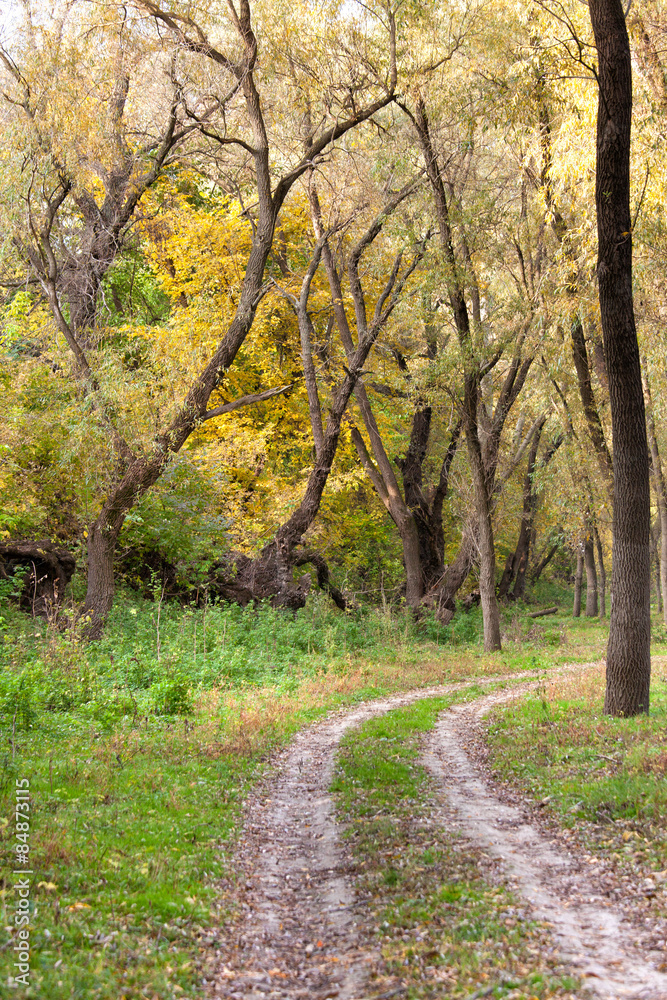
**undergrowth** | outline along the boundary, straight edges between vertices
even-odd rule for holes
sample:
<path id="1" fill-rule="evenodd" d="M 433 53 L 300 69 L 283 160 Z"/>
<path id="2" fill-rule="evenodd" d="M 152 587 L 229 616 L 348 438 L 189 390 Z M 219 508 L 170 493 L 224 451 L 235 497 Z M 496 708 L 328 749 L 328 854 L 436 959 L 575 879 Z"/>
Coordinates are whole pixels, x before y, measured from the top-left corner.
<path id="1" fill-rule="evenodd" d="M 399 690 L 508 672 L 543 671 L 557 658 L 589 658 L 602 650 L 604 627 L 597 622 L 570 623 L 564 615 L 544 622 L 529 619 L 523 605 L 503 611 L 504 653 L 489 655 L 480 652 L 480 609 L 459 613 L 446 629 L 429 619 L 418 624 L 403 612 L 362 610 L 343 615 L 317 594 L 296 616 L 266 607 L 242 609 L 232 606 L 186 607 L 163 601 L 158 588 L 151 602 L 129 592 L 119 594 L 102 641 L 86 644 L 76 623 L 64 626 L 26 615 L 5 599 L 0 610 L 0 975 L 5 984 L 13 971 L 13 911 L 14 781 L 29 779 L 32 811 L 30 833 L 32 974 L 24 997 L 175 1000 L 199 997 L 226 920 L 226 901 L 217 884 L 221 875 L 230 876 L 230 859 L 239 826 L 241 801 L 274 747 L 285 743 L 297 729 L 333 708 Z"/>

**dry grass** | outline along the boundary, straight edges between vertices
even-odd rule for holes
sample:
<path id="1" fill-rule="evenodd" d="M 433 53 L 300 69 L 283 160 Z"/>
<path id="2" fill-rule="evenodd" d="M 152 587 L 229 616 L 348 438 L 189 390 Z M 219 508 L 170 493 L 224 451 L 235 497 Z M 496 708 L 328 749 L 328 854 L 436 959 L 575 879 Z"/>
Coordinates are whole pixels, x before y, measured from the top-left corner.
<path id="1" fill-rule="evenodd" d="M 327 712 L 366 698 L 453 682 L 505 675 L 508 671 L 507 663 L 499 656 L 448 652 L 439 659 L 420 662 L 390 662 L 350 659 L 347 665 L 312 676 L 307 674 L 292 676 L 289 686 L 253 687 L 232 690 L 213 688 L 200 693 L 196 699 L 194 719 L 176 724 L 164 732 L 164 753 L 177 758 L 186 750 L 213 758 L 230 754 L 253 758 L 270 749 L 305 723 Z M 141 727 L 122 734 L 116 734 L 100 752 L 110 762 L 117 752 L 130 757 L 141 751 L 142 731 Z"/>

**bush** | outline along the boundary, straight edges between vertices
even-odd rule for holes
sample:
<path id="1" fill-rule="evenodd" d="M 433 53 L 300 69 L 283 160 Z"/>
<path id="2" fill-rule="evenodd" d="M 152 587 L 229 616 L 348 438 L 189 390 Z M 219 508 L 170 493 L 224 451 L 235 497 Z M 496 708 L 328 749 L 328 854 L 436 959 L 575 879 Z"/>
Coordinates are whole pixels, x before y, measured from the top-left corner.
<path id="1" fill-rule="evenodd" d="M 0 713 L 11 720 L 15 719 L 21 728 L 28 729 L 32 724 L 36 714 L 36 699 L 33 684 L 29 674 L 23 672 L 18 675 L 4 674 L 0 675 Z"/>
<path id="2" fill-rule="evenodd" d="M 188 679 L 182 675 L 176 675 L 171 678 L 163 680 L 153 685 L 150 690 L 154 713 L 162 716 L 181 715 L 187 715 L 192 713 L 194 708 Z"/>

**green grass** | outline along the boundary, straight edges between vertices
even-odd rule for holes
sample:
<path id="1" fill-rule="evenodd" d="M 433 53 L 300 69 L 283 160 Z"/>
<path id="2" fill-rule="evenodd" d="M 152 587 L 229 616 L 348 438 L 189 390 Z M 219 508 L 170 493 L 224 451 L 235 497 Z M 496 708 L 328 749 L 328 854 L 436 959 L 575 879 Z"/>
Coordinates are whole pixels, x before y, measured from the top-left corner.
<path id="1" fill-rule="evenodd" d="M 539 696 L 496 710 L 487 729 L 493 765 L 501 777 L 517 782 L 535 798 L 544 801 L 544 810 L 562 825 L 581 835 L 589 848 L 612 859 L 617 865 L 653 872 L 667 869 L 667 670 L 662 661 L 654 660 L 650 717 L 616 719 L 603 715 L 604 684 L 603 667 L 591 671 L 586 679 L 556 681 L 545 685 Z"/>
<path id="2" fill-rule="evenodd" d="M 402 615 L 341 615 L 317 599 L 295 617 L 265 608 L 244 610 L 221 606 L 204 610 L 142 601 L 127 593 L 118 600 L 103 640 L 85 646 L 76 628 L 61 630 L 6 605 L 2 609 L 3 642 L 0 651 L 0 846 L 1 882 L 0 974 L 5 983 L 12 970 L 14 807 L 14 781 L 28 778 L 31 794 L 32 985 L 17 992 L 27 998 L 167 999 L 198 996 L 228 915 L 220 878 L 234 877 L 229 862 L 238 830 L 243 794 L 261 771 L 272 748 L 287 741 L 297 729 L 332 708 L 396 690 L 505 671 L 505 661 L 459 645 L 450 653 Z"/>
<path id="3" fill-rule="evenodd" d="M 331 709 L 374 696 L 442 682 L 541 669 L 561 658 L 589 658 L 605 646 L 598 622 L 530 621 L 521 607 L 503 611 L 504 653 L 486 656 L 480 650 L 481 618 L 478 609 L 457 616 L 447 630 L 430 620 L 418 625 L 407 615 L 366 610 L 342 615 L 317 595 L 295 617 L 269 608 L 193 607 L 146 601 L 127 591 L 119 594 L 103 640 L 85 646 L 75 626 L 64 630 L 20 612 L 5 600 L 0 611 L 0 973 L 4 982 L 12 970 L 11 931 L 15 900 L 11 865 L 14 842 L 14 781 L 28 777 L 32 794 L 31 844 L 33 921 L 31 985 L 23 997 L 175 1000 L 198 997 L 219 936 L 224 934 L 227 904 L 219 880 L 233 876 L 229 863 L 238 831 L 242 796 L 261 771 L 272 748 L 285 743 L 297 729 Z"/>
<path id="4" fill-rule="evenodd" d="M 370 721 L 346 736 L 341 746 L 333 789 L 337 797 L 339 817 L 344 825 L 355 856 L 358 896 L 368 899 L 389 979 L 405 983 L 408 997 L 466 996 L 480 989 L 495 997 L 542 998 L 567 996 L 577 987 L 573 980 L 561 977 L 542 957 L 544 935 L 540 927 L 525 919 L 522 907 L 505 887 L 484 876 L 484 862 L 479 853 L 429 820 L 436 804 L 429 776 L 417 761 L 421 737 L 455 698 L 430 698 Z M 472 686 L 461 698 L 472 698 L 480 691 Z M 371 992 L 380 992 L 383 984 L 376 983 Z"/>

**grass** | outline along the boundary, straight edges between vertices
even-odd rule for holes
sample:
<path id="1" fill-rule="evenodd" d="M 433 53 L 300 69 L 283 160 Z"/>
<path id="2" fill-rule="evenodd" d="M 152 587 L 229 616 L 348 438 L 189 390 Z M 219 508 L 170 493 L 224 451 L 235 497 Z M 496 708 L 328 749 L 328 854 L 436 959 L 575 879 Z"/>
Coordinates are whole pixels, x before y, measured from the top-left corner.
<path id="1" fill-rule="evenodd" d="M 663 659 L 654 658 L 650 716 L 619 720 L 603 715 L 604 667 L 600 665 L 588 671 L 584 678 L 546 681 L 540 695 L 495 711 L 489 724 L 488 735 L 492 764 L 500 776 L 522 786 L 531 796 L 544 803 L 543 811 L 596 855 L 607 858 L 617 869 L 662 880 L 667 878 L 667 667 Z"/>
<path id="2" fill-rule="evenodd" d="M 297 729 L 334 708 L 391 692 L 452 681 L 540 669 L 557 660 L 598 657 L 604 646 L 603 628 L 596 622 L 528 619 L 522 606 L 503 612 L 504 653 L 490 656 L 480 651 L 481 617 L 478 609 L 457 616 L 446 630 L 429 620 L 418 627 L 406 614 L 368 611 L 342 615 L 317 596 L 296 616 L 271 610 L 215 606 L 204 609 L 141 599 L 130 592 L 120 593 L 103 640 L 85 646 L 74 626 L 63 632 L 47 622 L 24 615 L 5 600 L 0 613 L 0 975 L 5 983 L 13 970 L 12 936 L 15 899 L 13 871 L 15 780 L 29 779 L 32 804 L 30 836 L 32 973 L 29 988 L 12 991 L 22 997 L 176 1000 L 199 997 L 228 913 L 222 878 L 232 875 L 229 862 L 239 828 L 243 798 L 275 747 L 285 743 Z"/>
<path id="3" fill-rule="evenodd" d="M 577 984 L 551 967 L 544 957 L 544 931 L 525 917 L 524 909 L 506 887 L 494 880 L 480 853 L 431 820 L 437 804 L 428 774 L 417 762 L 421 737 L 434 725 L 438 713 L 449 706 L 455 697 L 426 699 L 373 720 L 346 736 L 342 743 L 333 788 L 337 797 L 339 818 L 345 825 L 355 858 L 358 895 L 369 902 L 388 977 L 402 980 L 409 998 L 480 995 L 519 998 L 570 997 Z M 473 698 L 480 690 L 472 687 L 458 698 Z M 372 992 L 378 992 L 384 984 L 374 984 Z"/>
<path id="4" fill-rule="evenodd" d="M 272 611 L 218 607 L 199 609 L 142 601 L 127 593 L 117 602 L 103 641 L 85 646 L 74 628 L 63 631 L 4 606 L 0 680 L 0 858 L 2 863 L 0 961 L 4 981 L 12 972 L 14 806 L 15 780 L 29 779 L 31 796 L 30 858 L 32 871 L 31 980 L 21 997 L 113 999 L 198 997 L 227 916 L 221 877 L 227 876 L 245 792 L 262 769 L 272 749 L 288 740 L 299 727 L 339 706 L 398 690 L 508 671 L 506 658 L 482 655 L 477 647 L 438 633 L 432 625 L 420 632 L 402 615 L 340 615 L 318 600 L 295 617 Z M 513 669 L 534 669 L 532 646 L 522 658 L 518 645 L 511 655 Z M 475 614 L 458 629 L 476 634 Z"/>

